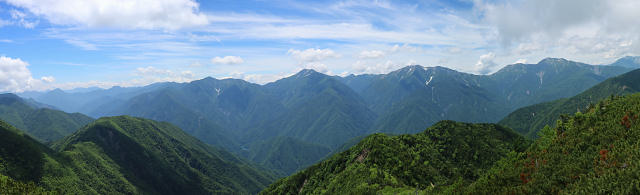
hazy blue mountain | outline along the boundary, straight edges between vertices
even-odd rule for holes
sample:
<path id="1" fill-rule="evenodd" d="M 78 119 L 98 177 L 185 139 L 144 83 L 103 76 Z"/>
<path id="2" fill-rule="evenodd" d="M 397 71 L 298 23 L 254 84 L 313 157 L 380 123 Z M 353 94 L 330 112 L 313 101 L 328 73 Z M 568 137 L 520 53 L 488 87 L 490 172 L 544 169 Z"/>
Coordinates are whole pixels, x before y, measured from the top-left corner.
<path id="1" fill-rule="evenodd" d="M 104 116 L 102 112 L 105 108 L 110 108 L 111 105 L 120 103 L 138 94 L 154 90 L 168 86 L 176 83 L 156 83 L 142 87 L 113 87 L 109 89 L 75 90 L 64 91 L 60 89 L 56 89 L 46 92 L 27 92 L 19 94 L 24 97 L 31 98 L 38 102 L 53 106 L 62 110 L 63 111 L 72 113 L 77 112 L 83 113 L 93 117 L 99 117 Z"/>
<path id="2" fill-rule="evenodd" d="M 112 112 L 105 114 L 109 116 L 126 115 L 148 118 L 153 120 L 169 122 L 178 126 L 190 134 L 202 140 L 206 143 L 217 146 L 233 149 L 238 147 L 238 143 L 233 138 L 232 134 L 226 131 L 226 129 L 209 120 L 203 116 L 197 113 L 193 110 L 185 106 L 181 98 L 176 96 L 182 96 L 176 89 L 170 88 L 166 88 L 160 90 L 142 94 L 134 97 L 123 103 L 114 107 Z"/>
<path id="3" fill-rule="evenodd" d="M 48 142 L 56 140 L 75 132 L 76 130 L 94 120 L 93 119 L 85 115 L 78 113 L 66 113 L 61 111 L 48 108 L 42 108 L 43 104 L 38 103 L 31 100 L 25 100 L 13 94 L 0 94 L 0 118 L 14 126 L 24 130 L 28 134 L 43 142 Z"/>
<path id="4" fill-rule="evenodd" d="M 371 84 L 373 80 L 377 79 L 380 75 L 371 74 L 367 74 L 359 75 L 350 74 L 350 75 L 344 77 L 336 76 L 332 77 L 341 81 L 352 89 L 357 93 L 360 94 Z"/>
<path id="5" fill-rule="evenodd" d="M 510 114 L 498 123 L 510 127 L 529 138 L 536 138 L 538 131 L 547 125 L 553 126 L 562 114 L 572 114 L 576 112 L 587 110 L 592 105 L 613 95 L 622 95 L 640 92 L 640 69 L 638 69 L 607 80 L 575 96 L 571 97 L 524 107 L 517 110 Z"/>
<path id="6" fill-rule="evenodd" d="M 640 68 L 640 56 L 626 56 L 624 57 L 619 59 L 610 65 L 613 66 L 618 66 L 631 68 L 636 69 L 636 68 Z"/>
<path id="7" fill-rule="evenodd" d="M 500 104 L 508 105 L 511 111 L 521 107 L 534 104 L 573 96 L 611 77 L 630 71 L 632 69 L 616 66 L 588 65 L 583 63 L 575 62 L 559 58 L 547 58 L 536 64 L 519 64 L 509 65 L 488 77 L 493 81 L 487 88 L 495 93 L 505 101 Z"/>
<path id="8" fill-rule="evenodd" d="M 149 92 L 139 94 L 123 102 L 113 105 L 103 114 L 108 116 L 121 115 L 129 115 L 169 122 L 180 127 L 192 135 L 210 144 L 224 147 L 233 151 L 240 150 L 237 136 L 241 134 L 241 130 L 250 127 L 257 122 L 273 119 L 285 108 L 279 102 L 267 95 L 259 85 L 236 79 L 228 79 L 220 80 L 208 77 L 203 79 L 187 83 L 175 84 Z"/>
<path id="9" fill-rule="evenodd" d="M 417 65 L 411 66 L 389 73 L 378 79 L 363 91 L 363 97 L 368 100 L 370 107 L 380 115 L 374 126 L 373 130 L 381 132 L 402 133 L 414 133 L 431 125 L 438 121 L 448 119 L 469 122 L 481 122 L 494 121 L 497 114 L 507 111 L 504 105 L 498 104 L 498 97 L 492 96 L 491 92 L 482 87 L 483 77 L 459 72 L 442 67 L 431 67 L 427 68 Z"/>
<path id="10" fill-rule="evenodd" d="M 352 76 L 343 77 L 339 80 L 357 90 L 370 109 L 377 113 L 378 117 L 372 130 L 379 132 L 404 133 L 414 133 L 441 120 L 453 120 L 467 122 L 496 122 L 514 110 L 521 107 L 555 99 L 573 96 L 608 78 L 627 72 L 630 68 L 618 66 L 596 66 L 555 58 L 547 58 L 536 64 L 515 64 L 507 66 L 497 72 L 490 75 L 475 75 L 463 73 L 441 67 L 424 67 L 417 65 L 406 67 L 388 74 Z"/>

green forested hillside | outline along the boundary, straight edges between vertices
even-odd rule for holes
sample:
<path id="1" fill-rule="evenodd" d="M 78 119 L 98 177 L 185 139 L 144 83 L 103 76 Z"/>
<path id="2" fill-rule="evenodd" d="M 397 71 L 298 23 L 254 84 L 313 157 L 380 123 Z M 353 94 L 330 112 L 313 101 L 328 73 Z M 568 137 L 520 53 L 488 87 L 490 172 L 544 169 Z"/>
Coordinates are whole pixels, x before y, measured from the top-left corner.
<path id="1" fill-rule="evenodd" d="M 546 127 L 540 131 L 540 136 L 526 152 L 520 153 L 512 153 L 506 158 L 501 161 L 485 175 L 465 189 L 465 193 L 474 194 L 636 194 L 640 193 L 640 145 L 638 141 L 640 137 L 640 93 L 621 97 L 611 97 L 572 117 L 561 117 L 554 128 Z"/>
<path id="2" fill-rule="evenodd" d="M 45 190 L 65 194 L 176 194 L 180 193 L 195 194 L 238 194 L 257 193 L 273 180 L 273 175 L 260 169 L 227 152 L 209 146 L 186 134 L 182 130 L 167 123 L 157 122 L 145 119 L 123 116 L 119 117 L 102 118 L 86 126 L 79 131 L 53 144 L 54 151 L 39 143 L 7 124 L 1 122 L 0 129 L 0 174 L 7 176 L 11 179 L 0 178 L 4 185 L 12 186 L 25 184 L 31 190 L 30 182 L 38 185 L 35 190 Z"/>
<path id="3" fill-rule="evenodd" d="M 356 145 L 298 173 L 276 182 L 260 193 L 265 194 L 371 194 L 379 192 L 385 192 L 423 190 L 441 190 L 440 187 L 457 183 L 463 184 L 471 182 L 478 177 L 496 161 L 513 151 L 523 151 L 529 144 L 524 138 L 507 128 L 491 124 L 471 124 L 448 121 L 442 121 L 420 133 L 412 135 L 389 136 L 382 134 L 375 134 L 366 138 Z"/>
<path id="4" fill-rule="evenodd" d="M 43 188 L 36 185 L 32 182 L 26 183 L 18 181 L 15 180 L 10 177 L 4 175 L 0 173 L 0 194 L 52 194 L 56 194 L 56 192 L 44 190 Z"/>
<path id="5" fill-rule="evenodd" d="M 258 142 L 251 144 L 247 151 L 247 155 L 248 159 L 265 167 L 275 170 L 281 171 L 283 176 L 287 176 L 296 172 L 323 159 L 328 154 L 332 151 L 329 148 L 319 145 L 306 142 L 289 137 L 277 137 L 267 140 Z"/>
<path id="6" fill-rule="evenodd" d="M 268 174 L 253 168 L 249 164 L 225 151 L 213 148 L 188 135 L 178 128 L 167 123 L 156 122 L 145 119 L 124 116 L 116 117 L 102 118 L 90 124 L 78 132 L 55 144 L 53 148 L 68 155 L 75 155 L 88 160 L 75 162 L 83 171 L 81 172 L 91 175 L 100 175 L 105 171 L 82 166 L 90 166 L 92 162 L 101 164 L 107 169 L 113 169 L 115 174 L 121 173 L 122 186 L 129 182 L 140 191 L 155 194 L 171 194 L 184 193 L 188 194 L 233 193 L 255 193 L 271 182 L 272 177 Z M 99 162 L 100 158 L 107 162 Z"/>
<path id="7" fill-rule="evenodd" d="M 108 115 L 128 115 L 147 118 L 154 120 L 168 122 L 177 125 L 193 136 L 197 137 L 206 143 L 216 146 L 223 147 L 229 149 L 236 149 L 238 145 L 235 140 L 233 135 L 226 131 L 226 129 L 213 122 L 208 118 L 186 106 L 188 94 L 181 93 L 176 89 L 170 88 L 160 90 L 146 93 L 134 97 L 116 108 L 113 108 L 117 110 Z"/>
<path id="8" fill-rule="evenodd" d="M 534 105 L 521 108 L 510 114 L 498 123 L 510 127 L 529 138 L 535 138 L 538 131 L 547 125 L 553 126 L 558 118 L 563 114 L 571 114 L 580 111 L 584 111 L 591 105 L 612 95 L 620 95 L 634 93 L 640 91 L 640 69 L 638 69 L 607 80 L 573 97 Z"/>
<path id="9" fill-rule="evenodd" d="M 18 128 L 23 130 L 28 134 L 41 141 L 48 142 L 59 139 L 76 131 L 76 130 L 94 120 L 93 119 L 85 115 L 78 113 L 73 113 L 71 114 L 60 111 L 47 108 L 37 108 L 21 98 L 13 94 L 0 94 L 0 119 L 5 121 Z"/>

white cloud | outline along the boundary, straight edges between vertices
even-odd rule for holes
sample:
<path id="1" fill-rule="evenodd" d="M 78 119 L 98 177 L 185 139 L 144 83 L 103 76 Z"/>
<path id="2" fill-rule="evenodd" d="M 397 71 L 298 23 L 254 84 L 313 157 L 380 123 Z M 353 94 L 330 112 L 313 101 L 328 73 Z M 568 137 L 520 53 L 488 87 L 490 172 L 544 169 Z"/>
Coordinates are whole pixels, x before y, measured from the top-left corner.
<path id="1" fill-rule="evenodd" d="M 19 58 L 12 58 L 4 56 L 0 56 L 0 92 L 22 92 L 28 90 L 41 90 L 47 87 L 44 83 L 50 83 L 56 81 L 52 76 L 42 77 L 42 80 L 34 79 L 32 76 L 30 70 L 26 67 L 30 64 L 24 61 Z"/>
<path id="2" fill-rule="evenodd" d="M 146 67 L 138 67 L 136 70 L 136 74 L 140 76 L 144 76 L 159 75 L 168 75 L 172 74 L 172 71 L 163 69 L 156 68 L 152 66 L 148 66 Z"/>
<path id="3" fill-rule="evenodd" d="M 400 68 L 408 65 L 415 64 L 415 61 L 411 60 L 406 63 L 398 63 L 391 60 L 389 60 L 381 62 L 367 62 L 358 60 L 357 62 L 352 65 L 352 72 L 356 74 L 380 74 L 387 73 L 391 71 L 396 70 Z"/>
<path id="4" fill-rule="evenodd" d="M 188 82 L 193 80 L 198 76 L 193 71 L 189 70 L 170 70 L 161 68 L 157 68 L 153 66 L 148 66 L 146 67 L 139 67 L 134 70 L 133 73 L 136 77 L 132 79 L 121 82 L 96 82 L 101 86 L 105 87 L 116 86 L 130 87 L 131 86 L 140 86 L 147 85 L 158 82 Z M 79 82 L 77 83 L 66 83 L 65 87 L 70 88 L 73 86 L 84 86 L 86 83 Z"/>
<path id="5" fill-rule="evenodd" d="M 485 54 L 480 56 L 480 58 L 476 64 L 476 71 L 481 74 L 487 74 L 493 71 L 493 70 L 497 65 L 494 61 L 495 57 L 496 57 L 494 53 L 492 52 Z"/>
<path id="6" fill-rule="evenodd" d="M 244 61 L 241 57 L 235 56 L 225 56 L 223 57 L 216 57 L 211 59 L 211 62 L 214 64 L 222 64 L 229 65 L 236 64 L 240 64 L 244 63 Z"/>
<path id="7" fill-rule="evenodd" d="M 385 56 L 386 55 L 385 52 L 378 50 L 371 50 L 369 51 L 362 51 L 359 55 L 358 57 L 362 59 L 372 59 L 381 58 Z"/>
<path id="8" fill-rule="evenodd" d="M 417 48 L 405 43 L 406 44 L 400 45 L 396 44 L 390 49 L 390 53 L 395 53 L 401 51 L 405 51 L 416 52 L 417 50 Z"/>
<path id="9" fill-rule="evenodd" d="M 11 57 L 0 56 L 0 91 L 7 92 L 11 92 L 20 91 L 30 87 L 33 80 L 31 73 L 27 67 L 29 64 L 25 62 L 18 58 L 17 59 L 9 58 Z"/>
<path id="10" fill-rule="evenodd" d="M 332 73 L 326 65 L 322 63 L 306 63 L 303 68 L 306 69 L 312 69 L 318 72 L 326 74 L 331 75 Z"/>
<path id="11" fill-rule="evenodd" d="M 191 71 L 182 71 L 181 74 L 182 77 L 185 78 L 194 78 L 195 76 L 195 74 Z"/>
<path id="12" fill-rule="evenodd" d="M 41 80 L 47 83 L 50 83 L 55 82 L 55 78 L 51 76 L 43 76 L 45 77 L 41 77 Z"/>
<path id="13" fill-rule="evenodd" d="M 330 49 L 316 49 L 310 48 L 303 51 L 299 50 L 289 49 L 287 53 L 291 55 L 296 59 L 301 62 L 315 62 L 320 61 L 331 58 L 338 58 L 342 56 Z"/>
<path id="14" fill-rule="evenodd" d="M 289 73 L 269 74 L 249 74 L 242 72 L 234 71 L 229 74 L 229 77 L 232 78 L 237 79 L 241 79 L 246 81 L 255 83 L 260 84 L 264 84 L 275 81 L 279 79 L 293 75 L 293 73 Z"/>
<path id="15" fill-rule="evenodd" d="M 574 59 L 594 64 L 603 63 L 603 59 L 618 58 L 627 55 L 640 55 L 640 20 L 635 19 L 640 17 L 640 1 L 634 0 L 619 0 L 615 1 L 599 0 L 536 0 L 485 2 L 481 0 L 475 0 L 475 9 L 481 12 L 489 26 L 495 29 L 497 39 L 501 41 L 503 47 L 513 54 L 523 56 L 534 56 L 539 59 L 551 55 Z"/>
<path id="16" fill-rule="evenodd" d="M 517 64 L 526 64 L 527 63 L 527 59 L 519 59 L 515 62 L 513 63 Z"/>
<path id="17" fill-rule="evenodd" d="M 81 0 L 4 0 L 8 3 L 14 6 L 22 8 L 37 16 L 43 17 L 53 24 L 104 28 L 145 29 L 159 29 L 174 30 L 178 29 L 204 25 L 208 24 L 207 16 L 199 12 L 199 4 L 192 0 L 113 0 L 101 1 L 91 0 L 87 1 Z"/>

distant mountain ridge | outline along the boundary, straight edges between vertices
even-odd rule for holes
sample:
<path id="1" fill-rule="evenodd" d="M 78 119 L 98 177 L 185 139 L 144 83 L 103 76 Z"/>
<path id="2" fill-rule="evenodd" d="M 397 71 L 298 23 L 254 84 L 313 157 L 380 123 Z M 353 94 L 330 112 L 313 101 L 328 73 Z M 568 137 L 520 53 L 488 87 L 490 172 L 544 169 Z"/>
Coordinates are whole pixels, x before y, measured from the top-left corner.
<path id="1" fill-rule="evenodd" d="M 51 142 L 73 133 L 78 129 L 83 126 L 94 120 L 94 119 L 79 113 L 66 113 L 58 110 L 52 109 L 49 106 L 38 103 L 31 100 L 25 100 L 14 94 L 0 94 L 0 119 L 5 121 L 25 131 L 26 133 L 43 142 Z"/>
<path id="2" fill-rule="evenodd" d="M 311 70 L 303 70 L 292 76 L 264 85 L 259 85 L 236 79 L 223 79 L 207 78 L 186 83 L 159 83 L 143 87 L 131 88 L 116 88 L 77 93 L 50 92 L 39 96 L 31 94 L 34 99 L 63 109 L 80 110 L 93 116 L 129 115 L 173 123 L 206 143 L 223 147 L 237 154 L 249 155 L 250 144 L 279 137 L 289 137 L 307 144 L 316 145 L 334 150 L 353 138 L 379 132 L 396 134 L 405 133 L 415 133 L 442 120 L 453 120 L 465 122 L 496 122 L 516 109 L 525 106 L 575 95 L 608 78 L 630 71 L 631 68 L 616 66 L 589 65 L 563 59 L 547 58 L 536 64 L 518 64 L 510 65 L 491 75 L 476 75 L 460 72 L 443 67 L 424 67 L 417 65 L 405 67 L 387 74 L 373 75 L 353 75 L 345 77 L 330 76 Z M 68 99 L 75 100 L 86 106 L 64 108 Z M 285 170 L 296 170 L 304 167 L 289 167 Z M 290 162 L 285 164 L 303 166 L 298 163 Z M 56 102 L 60 99 L 65 99 L 63 103 Z"/>

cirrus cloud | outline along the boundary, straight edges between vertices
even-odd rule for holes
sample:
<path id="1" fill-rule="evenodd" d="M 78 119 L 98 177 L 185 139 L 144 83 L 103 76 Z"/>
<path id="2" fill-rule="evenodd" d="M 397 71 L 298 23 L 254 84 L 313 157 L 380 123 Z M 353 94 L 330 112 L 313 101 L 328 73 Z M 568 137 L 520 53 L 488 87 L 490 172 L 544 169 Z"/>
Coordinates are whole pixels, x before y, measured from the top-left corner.
<path id="1" fill-rule="evenodd" d="M 106 1 L 64 0 L 4 0 L 9 4 L 22 8 L 35 15 L 43 17 L 53 24 L 90 27 L 106 28 L 143 29 L 157 29 L 174 30 L 178 29 L 204 25 L 208 24 L 207 16 L 199 12 L 199 4 L 192 0 L 110 0 Z"/>

